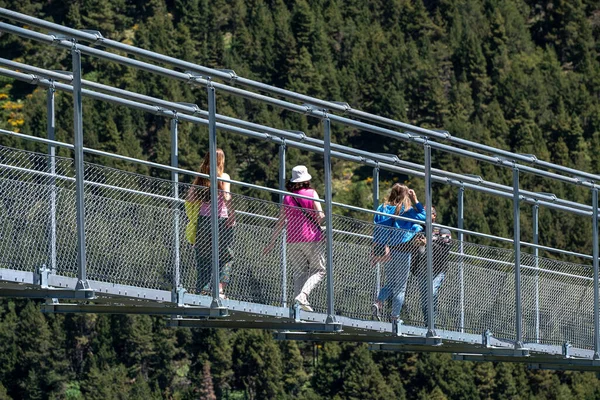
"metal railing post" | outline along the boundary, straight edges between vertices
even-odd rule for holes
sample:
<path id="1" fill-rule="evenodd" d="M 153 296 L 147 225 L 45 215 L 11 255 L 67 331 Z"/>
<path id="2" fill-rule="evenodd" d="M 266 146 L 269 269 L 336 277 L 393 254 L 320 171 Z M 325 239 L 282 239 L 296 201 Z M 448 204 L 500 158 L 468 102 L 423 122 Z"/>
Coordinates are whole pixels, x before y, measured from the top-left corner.
<path id="1" fill-rule="evenodd" d="M 459 269 L 460 291 L 460 332 L 463 333 L 465 324 L 465 298 L 464 275 L 464 244 L 463 246 L 464 235 L 462 231 L 459 231 L 458 235 L 459 245 Z M 458 193 L 458 228 L 462 230 L 464 227 L 464 186 L 460 186 Z"/>
<path id="2" fill-rule="evenodd" d="M 173 227 L 174 239 L 173 243 L 174 247 L 173 260 L 173 295 L 175 298 L 178 294 L 178 290 L 181 286 L 180 271 L 180 221 L 179 196 L 179 177 L 177 172 L 173 171 L 171 173 L 172 189 L 173 187 L 172 194 L 174 199 L 173 208 Z M 171 166 L 178 169 L 178 124 L 179 122 L 177 118 L 173 118 L 170 123 L 171 143 Z"/>
<path id="3" fill-rule="evenodd" d="M 81 54 L 76 45 L 74 40 L 71 52 L 72 56 L 73 74 L 74 125 L 74 152 L 75 174 L 76 210 L 77 238 L 77 254 L 78 280 L 76 288 L 80 290 L 89 290 L 90 286 L 87 280 L 86 261 L 85 220 L 84 191 L 83 129 L 82 118 L 82 113 Z"/>
<path id="4" fill-rule="evenodd" d="M 50 184 L 51 188 L 49 203 L 49 250 L 49 268 L 52 274 L 56 272 L 57 251 L 56 244 L 57 237 L 56 202 L 57 195 L 56 188 L 56 146 L 49 143 L 48 148 L 49 161 L 48 159 L 48 171 L 52 176 Z M 47 89 L 47 136 L 49 140 L 55 140 L 55 88 L 52 86 Z"/>
<path id="5" fill-rule="evenodd" d="M 592 227 L 593 233 L 593 276 L 594 280 L 593 284 L 594 296 L 594 352 L 593 359 L 596 360 L 600 359 L 600 308 L 599 271 L 599 255 L 598 232 L 598 191 L 597 187 L 592 188 L 593 215 Z"/>
<path id="6" fill-rule="evenodd" d="M 535 281 L 535 311 L 536 313 L 535 318 L 536 343 L 540 343 L 540 318 L 539 295 L 539 249 L 536 247 L 533 248 L 534 262 L 534 266 L 536 270 Z M 532 206 L 533 234 L 533 244 L 538 245 L 539 243 L 539 205 L 536 204 Z"/>
<path id="7" fill-rule="evenodd" d="M 523 348 L 522 316 L 522 304 L 521 281 L 521 270 L 520 266 L 521 262 L 520 235 L 520 208 L 519 185 L 519 170 L 515 166 L 513 169 L 513 203 L 514 247 L 515 279 L 515 300 L 516 304 L 515 311 L 515 327 L 516 333 L 515 348 Z"/>
<path id="8" fill-rule="evenodd" d="M 379 167 L 373 168 L 373 209 L 377 211 L 379 204 L 379 177 L 380 171 Z M 381 263 L 378 262 L 376 266 L 376 288 L 374 296 L 374 301 L 377 301 L 378 296 L 381 289 Z"/>
<path id="9" fill-rule="evenodd" d="M 282 233 L 281 262 L 282 280 L 282 307 L 287 307 L 287 226 L 284 226 Z M 286 146 L 284 141 L 279 147 L 279 190 L 286 190 Z M 283 201 L 286 195 L 280 194 L 280 202 L 282 208 L 283 206 Z"/>
<path id="10" fill-rule="evenodd" d="M 373 209 L 376 211 L 379 205 L 379 177 L 380 171 L 379 167 L 377 167 L 373 169 Z"/>
<path id="11" fill-rule="evenodd" d="M 327 316 L 326 323 L 336 323 L 334 308 L 334 291 L 333 268 L 333 240 L 332 217 L 332 203 L 331 180 L 331 127 L 330 120 L 327 116 L 323 118 L 324 132 L 324 159 L 325 207 L 326 239 L 326 258 L 327 280 Z"/>
<path id="12" fill-rule="evenodd" d="M 427 271 L 427 308 L 428 312 L 427 325 L 428 326 L 427 337 L 436 337 L 435 326 L 433 284 L 433 252 L 432 239 L 433 235 L 432 216 L 431 167 L 431 147 L 427 142 L 424 146 L 425 158 L 425 191 L 426 213 L 426 249 Z"/>
<path id="13" fill-rule="evenodd" d="M 220 281 L 219 270 L 219 238 L 218 215 L 218 200 L 219 196 L 217 174 L 217 148 L 216 109 L 216 98 L 215 89 L 210 80 L 207 85 L 208 99 L 208 108 L 209 118 L 208 131 L 209 135 L 210 181 L 211 217 L 211 225 L 213 272 L 213 277 L 212 294 L 213 298 L 212 307 L 221 307 L 222 303 L 219 296 L 219 285 Z"/>

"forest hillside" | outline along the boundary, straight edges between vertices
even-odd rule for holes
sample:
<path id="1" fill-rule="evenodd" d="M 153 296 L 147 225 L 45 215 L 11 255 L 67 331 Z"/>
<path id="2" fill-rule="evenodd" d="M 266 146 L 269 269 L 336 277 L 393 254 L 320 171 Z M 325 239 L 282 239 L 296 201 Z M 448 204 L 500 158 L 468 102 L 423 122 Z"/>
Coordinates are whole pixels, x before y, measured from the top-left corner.
<path id="1" fill-rule="evenodd" d="M 98 30 L 106 37 L 210 67 L 233 69 L 238 75 L 329 100 L 347 101 L 352 107 L 429 128 L 449 130 L 453 135 L 596 173 L 600 170 L 600 0 L 210 0 L 0 0 L 0 6 L 76 28 Z M 600 399 L 600 381 L 591 373 L 528 371 L 524 365 L 453 362 L 448 355 L 371 353 L 365 345 L 329 343 L 315 344 L 276 341 L 268 331 L 170 330 L 161 318 L 142 316 L 72 315 L 42 315 L 36 302 L 0 300 L 0 399 L 89 399 L 216 398 L 459 399 Z M 169 121 L 159 116 L 84 99 L 84 143 L 88 147 L 169 164 Z M 206 92 L 153 75 L 84 56 L 84 78 L 161 98 L 206 106 Z M 276 146 L 221 132 L 217 140 L 226 153 L 227 170 L 234 179 L 277 187 Z M 44 90 L 0 77 L 0 127 L 45 137 L 46 111 Z M 319 121 L 222 94 L 217 97 L 217 112 L 279 128 L 304 131 L 308 136 L 323 137 Z M 591 253 L 591 223 L 569 214 L 540 210 L 540 244 Z M 512 233 L 512 212 L 509 201 L 466 192 L 465 228 L 507 237 Z M 54 70 L 71 70 L 69 53 L 2 33 L 0 47 L 2 57 Z M 334 201 L 372 207 L 370 169 L 336 160 L 334 164 Z M 334 127 L 333 142 L 373 151 L 398 154 L 408 161 L 422 162 L 423 149 L 349 128 Z M 205 128 L 180 124 L 180 167 L 195 171 L 209 145 Z M 479 175 L 496 182 L 510 183 L 510 171 L 434 152 L 434 167 Z M 590 203 L 589 191 L 525 175 L 522 188 L 554 193 L 563 198 Z M 442 223 L 456 226 L 456 188 L 434 186 L 434 199 Z M 57 93 L 57 140 L 72 142 L 72 96 Z M 287 166 L 304 163 L 313 170 L 318 190 L 322 185 L 322 157 L 290 150 Z M 392 181 L 408 181 L 422 193 L 423 183 L 410 177 L 383 174 L 382 196 Z M 522 208 L 522 240 L 531 239 L 531 210 Z M 43 147 L 2 136 L 0 144 L 41 151 Z M 102 163 L 140 172 L 158 173 L 105 158 Z"/>

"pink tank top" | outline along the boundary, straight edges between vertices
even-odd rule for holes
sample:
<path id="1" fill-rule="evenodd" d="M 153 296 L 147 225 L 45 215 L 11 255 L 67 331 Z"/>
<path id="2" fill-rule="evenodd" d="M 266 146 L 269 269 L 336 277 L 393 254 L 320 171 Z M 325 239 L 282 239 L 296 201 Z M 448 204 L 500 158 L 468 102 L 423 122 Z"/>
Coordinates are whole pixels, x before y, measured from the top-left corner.
<path id="1" fill-rule="evenodd" d="M 314 208 L 314 201 L 301 198 L 296 198 L 289 196 L 285 196 L 283 203 L 286 207 L 287 231 L 287 243 L 316 242 L 322 239 L 320 230 L 316 222 L 320 219 L 318 213 Z M 316 192 L 312 189 L 302 189 L 293 193 L 309 197 L 313 197 Z M 296 207 L 300 206 L 306 210 L 304 212 Z M 309 221 L 307 218 L 315 218 Z"/>
<path id="2" fill-rule="evenodd" d="M 228 218 L 228 210 L 224 200 L 221 193 L 219 191 L 218 200 L 218 218 Z M 199 212 L 201 216 L 210 217 L 211 213 L 211 202 L 203 202 Z"/>

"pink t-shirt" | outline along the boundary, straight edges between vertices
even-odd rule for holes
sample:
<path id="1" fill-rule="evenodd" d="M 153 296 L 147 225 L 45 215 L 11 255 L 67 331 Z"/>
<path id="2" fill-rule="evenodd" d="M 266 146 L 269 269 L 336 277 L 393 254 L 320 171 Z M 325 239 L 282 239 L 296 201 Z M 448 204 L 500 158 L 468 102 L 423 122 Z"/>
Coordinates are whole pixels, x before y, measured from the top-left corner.
<path id="1" fill-rule="evenodd" d="M 319 217 L 318 212 L 314 208 L 314 201 L 302 198 L 296 198 L 289 196 L 285 196 L 283 203 L 286 207 L 287 231 L 287 243 L 314 242 L 322 240 L 320 229 L 317 224 Z M 316 192 L 312 189 L 301 189 L 293 193 L 309 197 L 314 197 Z M 298 208 L 299 205 L 306 210 L 304 212 Z M 307 217 L 313 219 L 308 221 Z"/>

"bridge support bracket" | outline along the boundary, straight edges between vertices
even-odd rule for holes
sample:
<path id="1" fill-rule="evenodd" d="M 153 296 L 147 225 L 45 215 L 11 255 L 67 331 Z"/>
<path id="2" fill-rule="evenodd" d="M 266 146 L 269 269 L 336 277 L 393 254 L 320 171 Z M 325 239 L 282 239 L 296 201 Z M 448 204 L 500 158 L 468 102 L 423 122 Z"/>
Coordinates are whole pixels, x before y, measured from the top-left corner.
<path id="1" fill-rule="evenodd" d="M 91 291 L 92 289 L 88 281 L 86 280 L 78 280 L 77 284 L 76 285 L 75 290 L 84 291 Z"/>
<path id="2" fill-rule="evenodd" d="M 185 293 L 187 292 L 185 288 L 184 288 L 178 287 L 176 293 L 177 306 L 180 307 L 184 307 L 185 305 Z"/>
<path id="3" fill-rule="evenodd" d="M 520 341 L 516 341 L 514 347 L 516 351 L 524 350 L 525 348 L 524 343 Z"/>
<path id="4" fill-rule="evenodd" d="M 227 307 L 224 306 L 222 300 L 219 298 L 213 298 L 210 308 L 210 317 L 218 318 L 230 316 Z"/>
<path id="5" fill-rule="evenodd" d="M 403 321 L 399 319 L 396 319 L 392 320 L 392 332 L 394 335 L 399 337 L 403 335 L 402 332 L 402 327 Z"/>
<path id="6" fill-rule="evenodd" d="M 435 330 L 428 330 L 425 337 L 433 339 L 439 337 L 436 332 Z"/>
<path id="7" fill-rule="evenodd" d="M 334 320 L 333 322 L 327 321 L 325 325 L 325 332 L 341 333 L 343 330 L 342 324 Z"/>
<path id="8" fill-rule="evenodd" d="M 564 358 L 571 358 L 571 349 L 572 345 L 571 345 L 570 341 L 566 341 L 562 346 L 562 354 Z"/>
<path id="9" fill-rule="evenodd" d="M 59 299 L 55 298 L 47 298 L 46 301 L 45 305 L 58 305 L 59 303 Z"/>
<path id="10" fill-rule="evenodd" d="M 483 332 L 482 337 L 482 345 L 487 348 L 491 348 L 492 347 L 491 343 L 492 333 L 489 329 L 487 329 Z"/>
<path id="11" fill-rule="evenodd" d="M 44 264 L 36 270 L 36 273 L 34 277 L 34 283 L 39 285 L 42 289 L 48 289 L 49 287 L 49 275 L 51 274 L 51 270 Z"/>
<path id="12" fill-rule="evenodd" d="M 228 309 L 225 307 L 211 307 L 210 310 L 210 317 L 216 318 L 227 317 L 229 316 Z"/>

